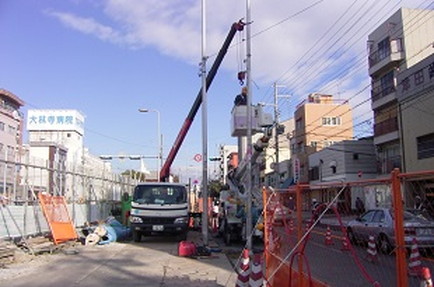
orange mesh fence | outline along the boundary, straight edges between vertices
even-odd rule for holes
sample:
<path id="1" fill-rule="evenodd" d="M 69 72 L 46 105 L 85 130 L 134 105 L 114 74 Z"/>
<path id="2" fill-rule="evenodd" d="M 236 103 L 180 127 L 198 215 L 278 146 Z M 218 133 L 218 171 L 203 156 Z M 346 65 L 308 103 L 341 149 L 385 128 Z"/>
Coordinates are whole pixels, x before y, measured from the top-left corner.
<path id="1" fill-rule="evenodd" d="M 315 185 L 299 184 L 283 190 L 264 189 L 264 204 L 266 279 L 268 286 L 419 286 L 424 279 L 422 271 L 424 267 L 434 271 L 434 258 L 432 251 L 434 244 L 434 171 L 410 174 L 402 174 L 396 169 L 388 178 L 351 182 L 322 183 Z"/>
<path id="2" fill-rule="evenodd" d="M 46 194 L 39 193 L 38 196 L 40 204 L 52 234 L 54 244 L 56 244 L 67 241 L 77 239 L 78 237 L 72 221 L 69 215 L 64 197 L 62 196 L 53 196 Z"/>

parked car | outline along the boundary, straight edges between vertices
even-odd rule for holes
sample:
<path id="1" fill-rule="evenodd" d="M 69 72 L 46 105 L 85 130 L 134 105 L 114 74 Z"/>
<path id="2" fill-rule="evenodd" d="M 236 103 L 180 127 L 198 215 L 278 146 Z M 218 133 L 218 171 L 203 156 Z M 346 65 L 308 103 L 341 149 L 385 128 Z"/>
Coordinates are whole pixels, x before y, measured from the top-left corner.
<path id="1" fill-rule="evenodd" d="M 391 252 L 395 246 L 394 214 L 392 209 L 384 208 L 375 208 L 367 211 L 357 218 L 347 223 L 347 231 L 350 241 L 354 244 L 361 242 L 368 242 L 370 235 L 374 236 L 377 247 L 380 251 L 387 254 Z M 406 211 L 404 211 L 404 238 L 406 247 L 410 249 L 414 237 L 416 239 L 419 248 L 434 248 L 434 222 L 431 221 L 425 218 Z"/>

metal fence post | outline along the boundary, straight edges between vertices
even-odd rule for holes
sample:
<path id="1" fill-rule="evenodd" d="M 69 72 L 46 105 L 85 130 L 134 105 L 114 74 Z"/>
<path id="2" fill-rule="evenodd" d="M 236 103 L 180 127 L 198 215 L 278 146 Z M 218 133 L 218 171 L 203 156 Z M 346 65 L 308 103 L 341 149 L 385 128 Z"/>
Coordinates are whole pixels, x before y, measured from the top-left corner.
<path id="1" fill-rule="evenodd" d="M 400 186 L 399 169 L 396 168 L 392 171 L 391 178 L 393 207 L 395 215 L 395 219 L 394 224 L 395 224 L 396 250 L 397 286 L 400 287 L 404 287 L 408 286 L 407 267 L 406 256 L 404 236 L 403 213 L 404 206 L 402 198 L 401 190 Z"/>

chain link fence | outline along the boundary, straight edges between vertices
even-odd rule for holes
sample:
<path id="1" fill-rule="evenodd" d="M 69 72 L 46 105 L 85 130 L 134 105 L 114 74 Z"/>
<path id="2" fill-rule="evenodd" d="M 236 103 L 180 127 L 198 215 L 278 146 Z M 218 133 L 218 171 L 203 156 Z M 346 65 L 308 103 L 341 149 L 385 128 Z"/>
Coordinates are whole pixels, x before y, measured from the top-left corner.
<path id="1" fill-rule="evenodd" d="M 22 161 L 6 159 L 0 159 L 0 200 L 1 204 L 0 223 L 0 238 L 10 238 L 42 234 L 49 231 L 46 221 L 39 206 L 37 194 L 41 192 L 65 197 L 68 205 L 68 210 L 75 226 L 83 226 L 88 222 L 103 220 L 110 216 L 121 216 L 121 200 L 123 193 L 131 194 L 134 187 L 139 181 L 128 176 L 112 173 L 105 165 L 101 166 L 85 163 L 75 165 L 57 164 L 53 161 L 47 161 L 37 158 L 27 158 Z"/>

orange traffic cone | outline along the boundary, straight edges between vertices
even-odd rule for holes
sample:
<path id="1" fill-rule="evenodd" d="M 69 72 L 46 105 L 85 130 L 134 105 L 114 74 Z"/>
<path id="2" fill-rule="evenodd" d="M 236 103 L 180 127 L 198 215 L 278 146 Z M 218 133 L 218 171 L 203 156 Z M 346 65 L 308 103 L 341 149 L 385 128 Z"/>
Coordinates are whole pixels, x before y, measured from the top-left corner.
<path id="1" fill-rule="evenodd" d="M 421 257 L 419 253 L 417 242 L 416 238 L 413 238 L 411 249 L 411 252 L 409 260 L 408 268 L 408 272 L 410 276 L 418 276 L 420 275 L 422 270 L 421 267 Z"/>
<path id="2" fill-rule="evenodd" d="M 433 287 L 433 283 L 431 277 L 430 271 L 428 267 L 422 267 L 421 272 L 421 276 L 422 278 L 420 286 L 423 287 Z"/>
<path id="3" fill-rule="evenodd" d="M 345 235 L 342 240 L 342 246 L 341 250 L 344 251 L 348 251 L 350 250 L 348 238 Z"/>
<path id="4" fill-rule="evenodd" d="M 377 250 L 374 236 L 370 235 L 369 237 L 367 253 L 368 253 L 367 256 L 368 261 L 372 262 L 378 260 L 377 255 Z"/>
<path id="5" fill-rule="evenodd" d="M 325 245 L 334 245 L 334 243 L 332 239 L 332 236 L 331 231 L 329 226 L 327 226 L 327 229 L 325 237 Z"/>
<path id="6" fill-rule="evenodd" d="M 244 249 L 243 251 L 241 260 L 238 272 L 238 275 L 235 287 L 249 287 L 249 277 L 250 273 L 249 262 L 249 251 L 248 249 Z"/>
<path id="7" fill-rule="evenodd" d="M 253 262 L 251 266 L 251 269 L 249 281 L 249 286 L 252 287 L 259 287 L 263 286 L 263 278 L 261 254 L 255 254 L 254 257 Z"/>

